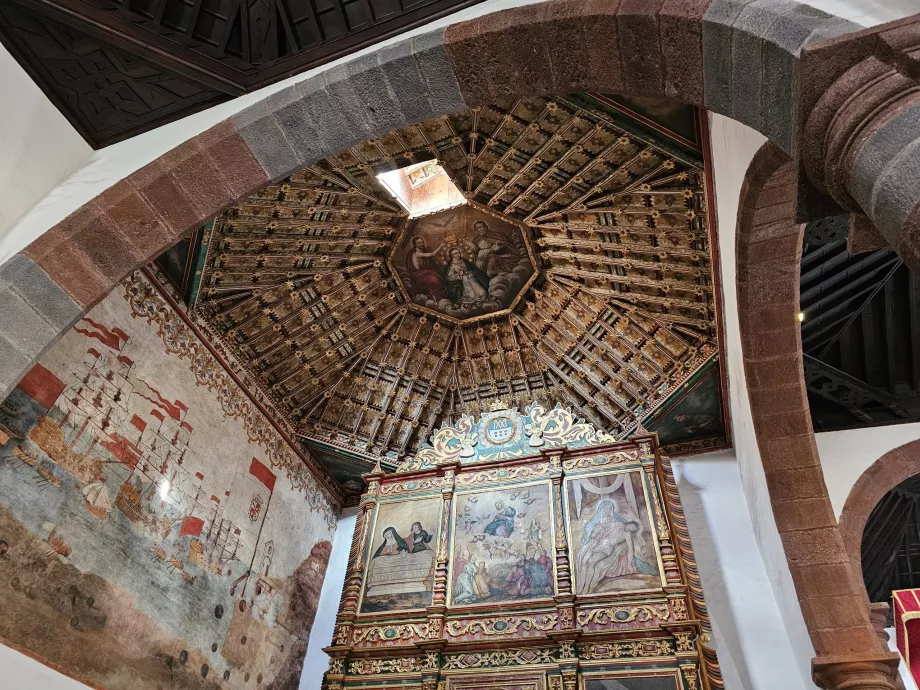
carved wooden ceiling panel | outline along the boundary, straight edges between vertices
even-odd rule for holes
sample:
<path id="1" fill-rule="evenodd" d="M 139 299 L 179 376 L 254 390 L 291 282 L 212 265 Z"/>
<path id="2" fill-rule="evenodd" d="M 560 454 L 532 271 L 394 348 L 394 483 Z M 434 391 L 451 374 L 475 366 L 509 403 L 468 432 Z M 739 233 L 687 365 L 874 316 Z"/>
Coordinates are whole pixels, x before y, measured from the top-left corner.
<path id="1" fill-rule="evenodd" d="M 250 367 L 258 382 L 308 439 L 363 456 L 384 456 L 393 461 L 411 453 L 442 423 L 454 423 L 461 414 L 482 411 L 500 397 L 572 406 L 581 416 L 617 435 L 626 435 L 718 354 L 712 263 L 703 170 L 700 163 L 618 122 L 592 98 L 580 97 L 524 100 L 441 117 L 393 132 L 328 158 L 254 194 L 217 220 L 212 232 L 196 309 Z M 422 309 L 408 298 L 386 260 L 409 221 L 405 212 L 376 179 L 378 173 L 436 157 L 467 198 L 480 208 L 525 228 L 535 252 L 537 276 L 510 311 L 459 322 Z"/>

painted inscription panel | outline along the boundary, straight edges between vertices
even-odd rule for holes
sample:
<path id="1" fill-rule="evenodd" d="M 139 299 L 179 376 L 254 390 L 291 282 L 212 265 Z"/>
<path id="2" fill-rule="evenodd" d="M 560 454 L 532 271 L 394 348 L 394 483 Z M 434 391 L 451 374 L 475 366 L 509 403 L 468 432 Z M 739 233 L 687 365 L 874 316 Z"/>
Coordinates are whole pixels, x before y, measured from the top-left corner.
<path id="1" fill-rule="evenodd" d="M 439 495 L 422 499 L 380 502 L 376 509 L 361 608 L 362 613 L 420 609 L 431 604 L 441 506 L 443 501 Z"/>
<path id="2" fill-rule="evenodd" d="M 576 591 L 577 595 L 595 595 L 653 589 L 662 586 L 661 571 L 641 472 L 640 470 L 566 479 L 566 492 L 571 558 Z"/>
<path id="3" fill-rule="evenodd" d="M 478 492 L 457 494 L 454 501 L 455 510 L 451 568 L 450 601 L 452 605 L 481 604 L 544 598 L 554 593 L 552 525 L 548 482 Z"/>

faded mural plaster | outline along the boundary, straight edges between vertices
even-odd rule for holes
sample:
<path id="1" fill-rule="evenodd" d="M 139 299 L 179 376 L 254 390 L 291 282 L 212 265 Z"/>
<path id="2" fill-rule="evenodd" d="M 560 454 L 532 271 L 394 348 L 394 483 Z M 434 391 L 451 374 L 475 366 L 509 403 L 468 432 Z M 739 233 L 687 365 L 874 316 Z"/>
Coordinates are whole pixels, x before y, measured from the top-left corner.
<path id="1" fill-rule="evenodd" d="M 110 690 L 184 688 L 296 688 L 330 552 L 336 509 L 328 492 L 144 276 L 135 273 L 83 319 L 33 368 L 0 408 L 0 639 L 67 670 L 81 681 Z"/>

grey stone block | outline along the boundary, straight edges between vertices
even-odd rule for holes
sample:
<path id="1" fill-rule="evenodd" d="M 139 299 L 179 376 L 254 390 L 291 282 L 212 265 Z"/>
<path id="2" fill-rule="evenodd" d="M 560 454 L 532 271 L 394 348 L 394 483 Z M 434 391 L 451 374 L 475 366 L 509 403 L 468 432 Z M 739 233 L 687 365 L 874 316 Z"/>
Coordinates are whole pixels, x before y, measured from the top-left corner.
<path id="1" fill-rule="evenodd" d="M 17 254 L 0 267 L 0 281 L 8 284 L 47 322 L 61 333 L 66 332 L 80 318 L 82 311 L 79 305 L 39 266 L 26 255 Z"/>
<path id="2" fill-rule="evenodd" d="M 742 11 L 752 0 L 713 0 L 703 17 L 702 32 L 704 80 L 704 103 L 709 110 L 732 117 L 732 45 L 734 32 L 732 25 Z"/>
<path id="3" fill-rule="evenodd" d="M 908 215 L 920 202 L 920 134 L 920 120 L 915 125 L 914 131 L 917 138 L 890 160 L 873 186 L 871 207 L 866 208 L 875 225 L 896 248 L 900 246 L 899 238 Z"/>
<path id="4" fill-rule="evenodd" d="M 433 115 L 427 87 L 412 52 L 412 39 L 382 48 L 379 52 L 380 68 L 387 83 L 399 102 L 399 106 L 407 123 L 415 123 L 427 119 Z"/>
<path id="5" fill-rule="evenodd" d="M 403 127 L 407 124 L 407 120 L 401 109 L 399 101 L 394 91 L 389 85 L 384 72 L 380 65 L 379 52 L 375 51 L 345 64 L 349 85 L 355 94 L 359 104 L 363 105 L 366 114 L 378 136 L 389 131 Z"/>
<path id="6" fill-rule="evenodd" d="M 874 187 L 885 169 L 897 155 L 916 140 L 920 131 L 920 102 L 907 108 L 886 122 L 866 139 L 854 160 L 848 181 L 848 191 L 868 214 L 872 208 Z"/>
<path id="7" fill-rule="evenodd" d="M 28 369 L 31 363 L 31 359 L 17 350 L 12 343 L 0 333 L 0 401 L 5 400 L 9 394 Z"/>
<path id="8" fill-rule="evenodd" d="M 468 106 L 463 99 L 450 59 L 444 46 L 444 28 L 416 36 L 412 40 L 413 54 L 426 85 L 433 116 L 465 110 Z"/>
<path id="9" fill-rule="evenodd" d="M 276 117 L 270 114 L 252 122 L 246 126 L 240 129 L 240 133 L 249 146 L 254 155 L 273 182 L 283 179 L 301 167 L 300 159 L 287 140 Z"/>
<path id="10" fill-rule="evenodd" d="M 318 137 L 320 150 L 324 152 L 322 157 L 344 150 L 371 137 L 365 118 L 357 125 L 353 115 L 346 112 L 353 104 L 349 101 L 334 97 L 328 90 L 323 79 L 322 85 L 312 84 L 298 85 L 308 122 Z"/>
<path id="11" fill-rule="evenodd" d="M 308 89 L 323 89 L 321 79 L 315 78 L 307 81 L 307 86 L 297 85 L 288 89 L 283 93 L 269 99 L 279 127 L 282 133 L 296 156 L 299 167 L 309 165 L 323 158 L 327 153 L 319 136 L 312 122 L 304 101 L 303 92 Z"/>
<path id="12" fill-rule="evenodd" d="M 59 336 L 61 331 L 43 319 L 41 315 L 35 310 L 8 284 L 0 284 L 0 318 L 5 336 L 19 352 L 28 357 L 33 358 L 40 356 Z"/>
<path id="13" fill-rule="evenodd" d="M 362 102 L 357 92 L 345 65 L 338 65 L 323 73 L 325 88 L 337 115 L 347 127 L 349 135 L 347 147 L 359 142 L 373 138 L 381 133 L 376 126 L 376 122 L 372 120 L 366 104 Z"/>

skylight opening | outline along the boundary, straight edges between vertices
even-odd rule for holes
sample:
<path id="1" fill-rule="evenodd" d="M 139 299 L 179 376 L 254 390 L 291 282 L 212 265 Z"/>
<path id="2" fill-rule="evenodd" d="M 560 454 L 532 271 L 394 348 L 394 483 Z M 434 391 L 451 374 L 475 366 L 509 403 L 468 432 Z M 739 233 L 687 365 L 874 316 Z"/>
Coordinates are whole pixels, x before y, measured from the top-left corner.
<path id="1" fill-rule="evenodd" d="M 428 161 L 380 174 L 376 177 L 387 190 L 409 213 L 410 219 L 462 205 L 467 203 L 466 199 L 437 161 Z"/>

